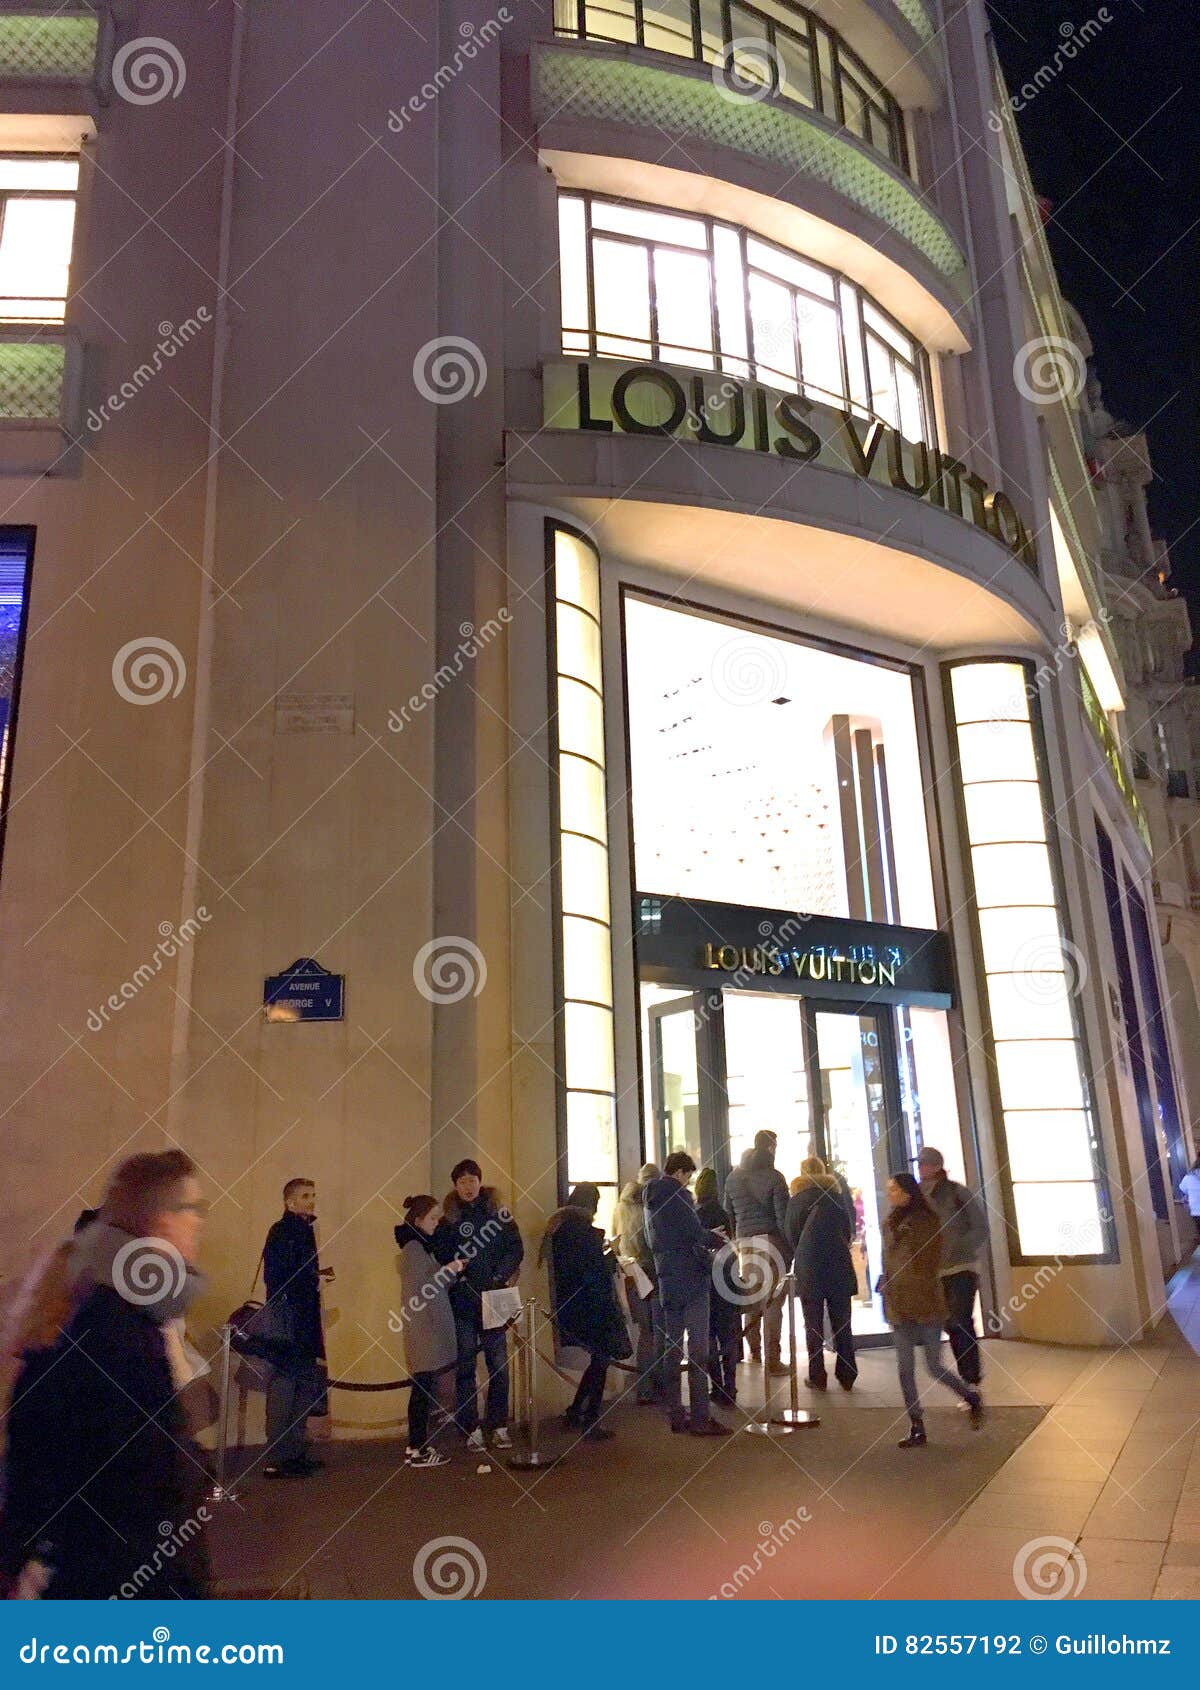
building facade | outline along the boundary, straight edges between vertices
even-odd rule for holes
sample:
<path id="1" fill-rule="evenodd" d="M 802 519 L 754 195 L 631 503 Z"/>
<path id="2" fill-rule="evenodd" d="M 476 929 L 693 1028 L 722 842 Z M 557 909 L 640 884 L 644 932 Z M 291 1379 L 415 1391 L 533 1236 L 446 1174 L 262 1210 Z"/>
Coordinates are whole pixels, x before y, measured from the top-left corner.
<path id="1" fill-rule="evenodd" d="M 1125 682 L 1100 591 L 1101 527 L 1074 392 L 1041 376 L 1066 321 L 979 0 L 585 0 L 369 7 L 337 20 L 316 0 L 160 4 L 3 9 L 3 470 L 9 699 L 0 927 L 6 1177 L 0 1202 L 0 1258 L 11 1279 L 132 1148 L 181 1142 L 198 1158 L 214 1203 L 206 1241 L 213 1322 L 243 1298 L 286 1177 L 317 1180 L 332 1365 L 341 1378 L 389 1378 L 404 1358 L 391 1230 L 407 1192 L 443 1189 L 452 1163 L 476 1154 L 534 1242 L 570 1181 L 596 1180 L 607 1203 L 643 1161 L 683 1145 L 724 1172 L 763 1126 L 776 1128 L 787 1173 L 813 1149 L 844 1171 L 860 1207 L 858 1328 L 878 1333 L 878 1230 L 887 1176 L 931 1142 L 986 1196 L 992 1231 L 982 1313 L 1004 1335 L 1106 1346 L 1148 1330 L 1184 1243 L 1171 1193 L 1187 1144 L 1143 814 L 1121 753 Z M 314 968 L 344 978 L 340 1019 L 310 1018 L 338 993 Z M 395 1409 L 355 1398 L 349 1426 Z"/>

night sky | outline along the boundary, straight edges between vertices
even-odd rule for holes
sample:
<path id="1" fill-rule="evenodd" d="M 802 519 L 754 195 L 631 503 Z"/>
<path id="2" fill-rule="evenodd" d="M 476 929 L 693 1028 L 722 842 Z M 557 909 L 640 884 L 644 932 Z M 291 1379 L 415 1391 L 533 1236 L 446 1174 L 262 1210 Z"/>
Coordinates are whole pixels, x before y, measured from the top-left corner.
<path id="1" fill-rule="evenodd" d="M 1054 56 L 1067 27 L 1109 17 L 1101 32 L 1016 116 L 1036 188 L 1055 207 L 1047 232 L 1064 291 L 1089 324 L 1107 408 L 1120 420 L 1147 428 L 1156 479 L 1150 493 L 1152 525 L 1172 548 L 1173 585 L 1186 595 L 1200 640 L 1200 185 L 1200 6 L 1191 0 L 998 0 L 987 0 L 999 53 L 1012 94 Z"/>

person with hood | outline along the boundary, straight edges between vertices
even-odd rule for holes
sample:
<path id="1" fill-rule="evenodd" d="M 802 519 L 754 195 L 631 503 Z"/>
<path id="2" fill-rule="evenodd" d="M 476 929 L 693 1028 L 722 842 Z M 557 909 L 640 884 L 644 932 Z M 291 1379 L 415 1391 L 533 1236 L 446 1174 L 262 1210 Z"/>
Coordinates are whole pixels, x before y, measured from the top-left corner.
<path id="1" fill-rule="evenodd" d="M 449 1288 L 467 1264 L 460 1258 L 440 1265 L 434 1252 L 432 1237 L 443 1212 L 440 1203 L 428 1193 L 404 1198 L 404 1222 L 393 1229 L 400 1256 L 405 1357 L 411 1379 L 405 1466 L 421 1469 L 441 1467 L 450 1457 L 434 1448 L 429 1436 L 430 1408 L 438 1406 L 439 1381 L 457 1359 L 456 1333 Z"/>
<path id="2" fill-rule="evenodd" d="M 927 1441 L 920 1395 L 916 1385 L 915 1356 L 918 1346 L 923 1350 L 929 1374 L 968 1403 L 973 1426 L 979 1427 L 983 1418 L 983 1397 L 941 1364 L 941 1337 L 946 1311 L 940 1274 L 941 1226 L 937 1215 L 925 1199 L 915 1178 L 907 1172 L 894 1173 L 887 1185 L 889 1211 L 882 1228 L 883 1268 L 882 1286 L 885 1315 L 893 1329 L 901 1389 L 910 1420 L 910 1434 L 899 1443 L 900 1448 L 924 1447 Z"/>
<path id="3" fill-rule="evenodd" d="M 27 1349 L 9 1409 L 3 1517 L 4 1571 L 9 1581 L 20 1574 L 20 1592 L 55 1599 L 192 1599 L 206 1597 L 209 1576 L 203 1504 L 209 1481 L 203 1457 L 190 1435 L 178 1393 L 189 1381 L 172 1362 L 183 1350 L 168 1343 L 166 1332 L 181 1320 L 204 1283 L 196 1265 L 206 1206 L 191 1158 L 176 1150 L 131 1156 L 114 1171 L 99 1217 L 79 1234 L 68 1255 L 69 1310 L 54 1287 L 34 1300 L 45 1314 L 53 1301 L 66 1317 L 60 1338 L 42 1349 Z M 53 1337 L 30 1326 L 26 1339 Z"/>
<path id="4" fill-rule="evenodd" d="M 988 1237 L 987 1221 L 980 1203 L 966 1187 L 948 1178 L 942 1153 L 928 1144 L 918 1154 L 918 1174 L 923 1195 L 941 1222 L 941 1281 L 947 1307 L 946 1330 L 960 1377 L 967 1384 L 978 1389 L 982 1378 L 982 1359 L 974 1323 L 974 1309 L 979 1286 L 979 1261 Z"/>
<path id="5" fill-rule="evenodd" d="M 767 1374 L 782 1375 L 788 1371 L 781 1359 L 782 1314 L 782 1281 L 789 1253 L 786 1237 L 786 1216 L 789 1194 L 784 1176 L 774 1167 L 778 1136 L 770 1130 L 756 1132 L 753 1148 L 744 1153 L 738 1165 L 727 1177 L 724 1195 L 726 1209 L 732 1211 L 743 1279 L 756 1286 L 762 1283 L 762 1296 L 746 1317 L 745 1335 L 753 1361 L 762 1361 L 761 1333 L 765 1328 Z"/>
<path id="6" fill-rule="evenodd" d="M 643 1296 L 633 1275 L 626 1272 L 625 1283 L 627 1302 L 637 1332 L 636 1369 L 636 1402 L 641 1405 L 651 1404 L 663 1396 L 662 1364 L 664 1341 L 662 1309 L 654 1279 L 654 1265 L 646 1234 L 645 1189 L 652 1180 L 661 1177 L 661 1169 L 655 1164 L 647 1162 L 640 1171 L 637 1180 L 628 1182 L 621 1190 L 617 1206 L 615 1227 L 618 1253 L 623 1261 L 636 1264 L 650 1284 L 650 1289 Z"/>
<path id="7" fill-rule="evenodd" d="M 485 1429 L 498 1449 L 513 1448 L 508 1430 L 509 1382 L 506 1326 L 485 1326 L 483 1301 L 485 1293 L 515 1284 L 524 1255 L 523 1239 L 511 1214 L 501 1204 L 494 1188 L 483 1186 L 481 1165 L 471 1158 L 463 1158 L 451 1170 L 452 1189 L 443 1202 L 443 1216 L 434 1234 L 434 1250 L 443 1265 L 459 1257 L 467 1264 L 450 1292 L 456 1327 L 457 1354 L 455 1418 L 471 1452 L 483 1453 Z M 477 1361 L 482 1349 L 488 1376 L 484 1428 L 479 1427 Z"/>
<path id="8" fill-rule="evenodd" d="M 603 1231 L 594 1225 L 601 1193 L 596 1185 L 585 1181 L 571 1189 L 566 1205 L 550 1216 L 538 1262 L 549 1260 L 553 1315 L 560 1344 L 586 1350 L 590 1358 L 570 1407 L 562 1417 L 565 1428 L 578 1431 L 591 1442 L 613 1438 L 612 1430 L 599 1424 L 609 1365 L 630 1355 L 632 1348 L 614 1284 L 616 1264 L 606 1252 Z"/>
<path id="9" fill-rule="evenodd" d="M 325 1465 L 307 1451 L 307 1419 L 318 1412 L 325 1393 L 325 1355 L 320 1288 L 321 1278 L 332 1278 L 332 1269 L 321 1270 L 315 1236 L 316 1187 L 311 1179 L 293 1178 L 283 1186 L 284 1214 L 268 1231 L 262 1255 L 267 1304 L 276 1312 L 286 1357 L 271 1364 L 266 1400 L 267 1478 L 311 1476 Z"/>
<path id="10" fill-rule="evenodd" d="M 736 1369 L 742 1353 L 742 1310 L 745 1301 L 744 1288 L 738 1276 L 736 1255 L 731 1245 L 723 1244 L 714 1257 L 710 1293 L 709 1348 L 709 1373 L 714 1398 L 728 1407 L 736 1406 Z M 729 1216 L 719 1202 L 717 1177 L 714 1168 L 705 1167 L 697 1174 L 695 1192 L 697 1217 L 702 1227 L 728 1237 L 732 1230 Z"/>
<path id="11" fill-rule="evenodd" d="M 710 1417 L 708 1379 L 709 1329 L 709 1297 L 711 1286 L 711 1253 L 728 1240 L 702 1226 L 687 1188 L 696 1166 L 686 1151 L 675 1151 L 667 1158 L 662 1177 L 651 1182 L 646 1189 L 647 1230 L 663 1307 L 666 1342 L 665 1372 L 666 1400 L 672 1431 L 700 1436 L 728 1436 L 729 1429 Z M 690 1420 L 683 1412 L 681 1392 L 681 1367 L 685 1334 L 687 1342 Z"/>
<path id="12" fill-rule="evenodd" d="M 839 1181 L 828 1174 L 823 1160 L 814 1156 L 802 1161 L 800 1178 L 794 1182 L 786 1216 L 786 1232 L 793 1259 L 796 1293 L 800 1301 L 804 1321 L 808 1359 L 807 1387 L 821 1391 L 828 1389 L 824 1347 L 825 1314 L 827 1309 L 836 1354 L 835 1375 L 843 1390 L 852 1391 L 858 1372 L 851 1329 L 851 1304 L 858 1284 L 850 1249 L 853 1230 L 851 1218 Z"/>

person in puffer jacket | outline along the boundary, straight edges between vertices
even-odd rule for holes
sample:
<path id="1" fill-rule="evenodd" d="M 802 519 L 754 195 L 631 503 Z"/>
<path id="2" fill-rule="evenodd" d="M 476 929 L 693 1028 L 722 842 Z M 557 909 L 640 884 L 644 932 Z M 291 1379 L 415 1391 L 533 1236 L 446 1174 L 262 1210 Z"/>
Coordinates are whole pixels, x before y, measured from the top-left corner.
<path id="1" fill-rule="evenodd" d="M 762 1361 L 761 1332 L 765 1327 L 767 1372 L 779 1376 L 788 1372 L 781 1359 L 783 1297 L 782 1282 L 791 1253 L 786 1238 L 786 1217 L 790 1193 L 783 1175 L 774 1167 L 778 1135 L 766 1129 L 755 1134 L 754 1147 L 743 1155 L 738 1167 L 726 1178 L 723 1206 L 733 1215 L 742 1279 L 749 1285 L 762 1288 L 759 1300 L 746 1312 L 745 1335 L 752 1361 Z"/>

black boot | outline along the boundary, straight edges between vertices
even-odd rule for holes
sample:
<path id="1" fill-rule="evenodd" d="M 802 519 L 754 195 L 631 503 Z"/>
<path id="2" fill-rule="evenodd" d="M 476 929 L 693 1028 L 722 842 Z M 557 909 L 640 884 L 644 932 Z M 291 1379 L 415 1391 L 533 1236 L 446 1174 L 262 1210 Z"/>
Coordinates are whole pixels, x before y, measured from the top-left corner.
<path id="1" fill-rule="evenodd" d="M 914 1417 L 911 1422 L 909 1434 L 905 1439 L 899 1441 L 898 1447 L 903 1448 L 924 1447 L 928 1442 L 923 1420 Z"/>

